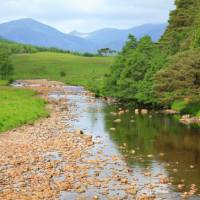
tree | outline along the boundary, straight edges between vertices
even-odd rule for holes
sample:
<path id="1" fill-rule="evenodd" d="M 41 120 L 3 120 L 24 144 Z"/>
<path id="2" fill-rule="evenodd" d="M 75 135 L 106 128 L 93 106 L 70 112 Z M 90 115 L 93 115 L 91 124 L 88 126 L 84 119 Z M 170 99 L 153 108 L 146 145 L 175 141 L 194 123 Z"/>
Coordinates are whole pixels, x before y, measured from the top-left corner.
<path id="1" fill-rule="evenodd" d="M 98 54 L 101 56 L 107 56 L 112 53 L 114 52 L 109 48 L 103 48 L 98 50 Z"/>
<path id="2" fill-rule="evenodd" d="M 3 80 L 7 80 L 9 79 L 12 74 L 13 76 L 14 69 L 10 59 L 10 56 L 8 52 L 4 50 L 0 49 L 0 75 Z"/>
<path id="3" fill-rule="evenodd" d="M 107 80 L 105 84 L 105 92 L 109 95 L 113 96 L 120 99 L 133 101 L 141 105 L 152 105 L 156 104 L 156 99 L 155 101 L 153 90 L 154 80 L 154 76 L 157 71 L 161 69 L 166 61 L 166 55 L 159 49 L 155 43 L 153 43 L 150 37 L 146 36 L 137 41 L 134 36 L 130 35 L 121 53 L 117 57 L 113 66 L 112 66 L 110 74 L 107 75 Z"/>
<path id="4" fill-rule="evenodd" d="M 103 91 L 105 95 L 112 96 L 119 98 L 122 98 L 123 96 L 121 93 L 118 82 L 121 76 L 122 72 L 125 68 L 131 53 L 137 46 L 137 40 L 133 35 L 129 35 L 128 39 L 122 50 L 115 58 L 115 60 L 112 66 L 111 65 L 110 73 L 108 74 L 106 74 L 105 82 Z"/>
<path id="5" fill-rule="evenodd" d="M 157 98 L 161 104 L 166 105 L 170 105 L 176 100 L 187 98 L 195 98 L 200 99 L 200 50 L 199 48 L 191 50 L 187 51 L 175 55 L 170 58 L 166 66 L 156 74 L 155 88 L 154 89 Z"/>

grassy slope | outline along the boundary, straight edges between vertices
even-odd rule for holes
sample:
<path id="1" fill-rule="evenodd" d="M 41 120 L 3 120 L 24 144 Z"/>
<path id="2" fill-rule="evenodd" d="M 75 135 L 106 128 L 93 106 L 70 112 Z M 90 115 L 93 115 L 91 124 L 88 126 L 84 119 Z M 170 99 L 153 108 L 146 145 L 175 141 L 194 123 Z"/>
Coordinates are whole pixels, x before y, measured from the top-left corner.
<path id="1" fill-rule="evenodd" d="M 80 85 L 87 86 L 89 81 L 94 77 L 96 81 L 101 81 L 104 74 L 107 72 L 112 61 L 112 57 L 92 57 L 74 56 L 76 55 L 58 53 L 44 52 L 45 53 L 26 54 L 18 55 L 14 55 L 12 58 L 15 69 L 14 79 L 31 79 L 46 78 L 52 80 L 56 80 L 61 81 L 67 84 L 74 85 Z M 60 74 L 61 71 L 65 71 L 66 75 L 65 77 L 61 77 Z"/>
<path id="2" fill-rule="evenodd" d="M 40 117 L 47 116 L 48 114 L 46 110 L 45 109 L 45 102 L 41 99 L 37 97 L 35 92 L 27 90 L 17 89 L 16 89 L 3 85 L 7 82 L 1 81 L 0 82 L 0 132 L 8 130 L 8 129 L 17 127 L 26 123 L 31 123 L 35 120 Z"/>
<path id="3" fill-rule="evenodd" d="M 58 80 L 67 83 L 67 84 L 87 86 L 89 82 L 94 78 L 100 83 L 105 73 L 107 72 L 112 61 L 112 58 L 94 57 L 89 57 L 77 56 L 69 54 L 56 53 L 44 52 L 45 53 L 23 54 L 13 55 L 12 59 L 15 69 L 14 79 L 31 79 L 44 78 L 54 80 Z M 42 116 L 47 116 L 48 114 L 45 110 L 45 102 L 36 96 L 35 92 L 27 90 L 16 89 L 6 86 L 7 82 L 0 80 L 0 132 L 5 131 L 11 128 L 14 128 L 26 123 L 31 123 L 35 120 Z M 66 77 L 61 77 L 59 73 L 62 71 L 66 72 Z"/>

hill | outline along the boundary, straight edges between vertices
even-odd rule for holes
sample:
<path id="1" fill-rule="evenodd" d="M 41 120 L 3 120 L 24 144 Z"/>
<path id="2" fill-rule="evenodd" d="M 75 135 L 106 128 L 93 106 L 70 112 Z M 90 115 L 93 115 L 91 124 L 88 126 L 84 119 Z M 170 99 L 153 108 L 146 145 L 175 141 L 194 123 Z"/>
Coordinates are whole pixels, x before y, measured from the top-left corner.
<path id="1" fill-rule="evenodd" d="M 96 44 L 99 48 L 103 48 L 108 47 L 115 50 L 121 50 L 124 44 L 127 39 L 129 34 L 135 35 L 134 36 L 138 39 L 139 39 L 144 36 L 147 35 L 151 36 L 152 40 L 156 42 L 157 41 L 159 40 L 161 36 L 164 32 L 167 26 L 168 25 L 164 23 L 162 24 L 146 24 L 129 29 L 121 29 L 107 28 L 88 33 L 82 33 L 75 31 L 74 31 L 69 34 L 76 36 L 81 37 L 88 40 L 89 41 Z"/>
<path id="2" fill-rule="evenodd" d="M 127 39 L 129 34 L 133 34 L 139 39 L 145 35 L 149 35 L 152 37 L 153 41 L 157 41 L 163 33 L 166 27 L 166 24 L 145 24 L 140 26 L 125 30 L 107 28 L 99 30 L 89 33 L 82 33 L 74 31 L 69 34 L 62 33 L 56 29 L 30 18 L 26 18 L 0 24 L 0 36 L 7 40 L 14 41 L 19 43 L 37 46 L 44 47 L 52 47 L 65 50 L 83 52 L 97 52 L 98 49 L 108 47 L 114 50 L 120 50 Z"/>
<path id="3" fill-rule="evenodd" d="M 0 51 L 3 50 L 4 50 L 11 54 L 20 53 L 33 53 L 39 51 L 41 51 L 43 48 L 40 49 L 39 47 L 23 44 L 22 44 L 15 42 L 7 40 L 1 37 L 0 38 Z"/>
<path id="4" fill-rule="evenodd" d="M 70 54 L 47 52 L 41 52 L 43 53 L 25 54 L 12 55 L 12 60 L 15 70 L 14 79 L 44 79 L 42 78 L 53 80 L 58 80 L 63 82 L 67 84 L 76 85 L 82 85 L 88 87 L 89 83 L 95 78 L 97 84 L 101 84 L 104 74 L 108 72 L 109 67 L 112 61 L 112 57 L 87 57 L 74 55 Z"/>
<path id="5" fill-rule="evenodd" d="M 0 24 L 0 36 L 6 39 L 17 42 L 25 44 L 35 45 L 36 46 L 49 47 L 53 47 L 66 50 L 84 52 L 94 52 L 96 48 L 95 49 L 95 45 L 88 41 L 82 38 L 63 33 L 51 27 L 41 23 L 35 20 L 27 18 L 28 19 L 22 19 Z"/>

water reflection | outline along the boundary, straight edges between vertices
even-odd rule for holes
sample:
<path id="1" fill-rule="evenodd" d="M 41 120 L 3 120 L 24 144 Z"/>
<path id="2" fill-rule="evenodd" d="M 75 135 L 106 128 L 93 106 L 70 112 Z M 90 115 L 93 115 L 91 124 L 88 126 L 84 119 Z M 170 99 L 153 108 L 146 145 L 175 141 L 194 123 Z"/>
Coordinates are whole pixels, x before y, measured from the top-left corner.
<path id="1" fill-rule="evenodd" d="M 114 122 L 115 117 L 110 114 L 111 111 L 117 111 L 112 107 L 105 107 L 104 111 L 105 113 L 105 118 L 106 130 L 109 132 L 112 139 L 119 147 L 123 144 L 127 144 L 125 149 L 119 148 L 124 155 L 129 165 L 134 166 L 152 167 L 155 160 L 165 164 L 165 168 L 170 176 L 174 178 L 174 184 L 179 184 L 184 181 L 187 189 L 193 184 L 200 186 L 200 130 L 198 127 L 186 126 L 181 124 L 172 116 L 167 116 L 156 114 L 151 115 L 153 116 L 145 115 L 135 115 L 130 112 L 125 114 L 120 117 L 122 122 L 116 125 Z M 137 156 L 130 155 L 131 149 L 135 150 Z M 115 127 L 116 131 L 114 132 L 110 131 L 110 127 Z M 147 158 L 149 154 L 153 155 L 152 159 Z M 134 120 L 134 124 L 130 122 Z"/>
<path id="2" fill-rule="evenodd" d="M 134 175 L 139 181 L 141 187 L 150 182 L 156 183 L 157 180 L 153 180 L 153 176 L 148 177 L 144 176 L 144 172 L 148 169 L 153 174 L 164 174 L 169 177 L 173 184 L 171 189 L 168 188 L 169 195 L 164 195 L 164 198 L 170 199 L 180 199 L 180 196 L 176 196 L 179 190 L 176 185 L 183 184 L 186 186 L 182 189 L 188 191 L 192 184 L 196 184 L 200 188 L 200 129 L 196 127 L 182 125 L 177 121 L 176 117 L 156 114 L 148 115 L 135 115 L 133 111 L 132 111 L 120 116 L 114 116 L 110 113 L 117 111 L 119 107 L 113 106 L 109 106 L 100 100 L 95 101 L 93 97 L 81 96 L 79 94 L 68 96 L 69 100 L 77 105 L 77 112 L 79 115 L 79 120 L 74 122 L 74 127 L 80 128 L 89 133 L 91 133 L 95 136 L 99 136 L 103 138 L 107 146 L 106 150 L 108 154 L 112 154 L 119 153 L 123 155 L 125 160 L 129 166 L 133 168 Z M 122 119 L 120 123 L 113 122 L 118 118 Z M 200 197 L 196 196 L 190 199 L 200 199 Z M 115 128 L 115 131 L 111 131 L 110 128 Z M 167 186 L 163 186 L 164 192 Z M 175 193 L 171 192 L 172 189 Z"/>

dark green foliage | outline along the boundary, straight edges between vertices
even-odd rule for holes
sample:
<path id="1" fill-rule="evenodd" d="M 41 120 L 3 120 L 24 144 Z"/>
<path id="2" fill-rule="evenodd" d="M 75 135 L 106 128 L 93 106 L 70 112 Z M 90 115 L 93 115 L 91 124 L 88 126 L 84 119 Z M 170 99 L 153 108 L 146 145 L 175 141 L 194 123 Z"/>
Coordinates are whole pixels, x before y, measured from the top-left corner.
<path id="1" fill-rule="evenodd" d="M 137 42 L 134 36 L 129 36 L 129 39 L 123 49 L 116 58 L 113 66 L 112 66 L 110 74 L 107 75 L 106 82 L 104 89 L 105 95 L 113 96 L 119 99 L 133 101 L 142 106 L 149 106 L 170 107 L 174 101 L 182 101 L 185 99 L 189 99 L 190 103 L 190 108 L 186 109 L 187 106 L 184 103 L 184 107 L 189 113 L 198 115 L 192 111 L 198 103 L 200 98 L 200 1 L 194 0 L 176 0 L 175 2 L 177 9 L 171 12 L 168 27 L 158 44 L 153 43 L 149 37 L 145 37 L 138 41 Z"/>
<path id="2" fill-rule="evenodd" d="M 0 76 L 2 80 L 8 80 L 11 75 L 13 75 L 13 73 L 14 69 L 10 59 L 10 55 L 8 51 L 0 49 Z"/>
<path id="3" fill-rule="evenodd" d="M 200 49 L 196 49 L 187 51 L 180 53 L 170 58 L 170 59 L 166 67 L 159 72 L 156 76 L 156 80 L 155 91 L 157 95 L 157 97 L 160 103 L 165 104 L 171 104 L 174 100 L 178 99 L 182 99 L 188 97 L 198 97 L 198 95 L 200 99 Z"/>
<path id="4" fill-rule="evenodd" d="M 191 114 L 191 115 L 200 117 L 200 103 L 199 99 L 195 99 L 197 100 L 194 100 L 187 104 L 186 106 L 182 111 L 182 113 L 187 114 Z"/>
<path id="5" fill-rule="evenodd" d="M 109 48 L 103 48 L 98 50 L 98 55 L 101 56 L 108 56 L 116 53 L 116 51 Z"/>
<path id="6" fill-rule="evenodd" d="M 140 39 L 138 42 L 134 36 L 130 35 L 128 40 L 121 53 L 117 57 L 109 75 L 107 75 L 107 80 L 105 86 L 105 93 L 109 95 L 114 96 L 120 99 L 130 100 L 135 101 L 139 104 L 144 105 L 151 105 L 155 104 L 154 96 L 153 92 L 154 74 L 160 69 L 161 69 L 166 61 L 166 55 L 160 51 L 156 44 L 153 43 L 150 37 L 147 36 Z"/>
<path id="7" fill-rule="evenodd" d="M 62 71 L 61 70 L 60 75 L 61 77 L 65 77 L 66 76 L 66 72 Z"/>
<path id="8" fill-rule="evenodd" d="M 163 49 L 167 50 L 167 52 L 171 54 L 175 54 L 175 53 L 193 48 L 200 47 L 200 26 L 199 22 L 200 18 L 200 1 L 198 0 L 177 0 L 175 1 L 177 9 L 171 12 L 170 16 L 169 25 L 165 33 L 162 37 L 160 41 L 160 45 L 161 45 Z"/>
<path id="9" fill-rule="evenodd" d="M 198 98 L 187 99 L 187 98 L 184 100 L 176 100 L 172 105 L 172 109 L 176 110 L 183 114 L 190 114 L 194 116 L 199 116 L 200 118 L 200 102 Z"/>

